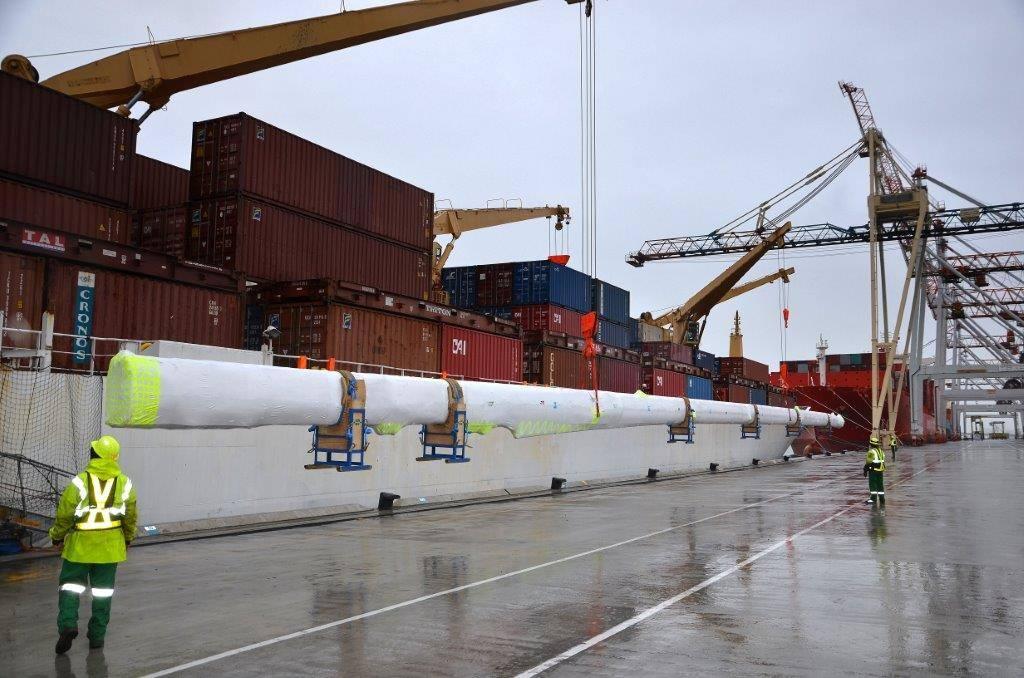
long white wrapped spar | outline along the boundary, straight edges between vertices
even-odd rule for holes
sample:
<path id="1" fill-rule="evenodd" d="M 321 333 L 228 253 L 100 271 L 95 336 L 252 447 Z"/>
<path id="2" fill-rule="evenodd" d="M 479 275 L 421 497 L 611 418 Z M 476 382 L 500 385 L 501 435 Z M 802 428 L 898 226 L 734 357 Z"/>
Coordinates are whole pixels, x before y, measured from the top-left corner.
<path id="1" fill-rule="evenodd" d="M 338 423 L 343 411 L 343 379 L 341 373 L 210 361 L 149 357 L 122 352 L 111 361 L 105 392 L 107 423 L 115 427 L 172 428 L 247 428 L 274 425 L 330 426 Z M 604 392 L 599 392 L 600 416 L 592 392 L 541 386 L 460 381 L 469 431 L 481 433 L 496 427 L 508 428 L 516 438 L 586 430 L 658 425 L 675 426 L 689 419 L 688 402 L 697 423 L 843 427 L 842 416 L 811 411 L 736 403 Z M 391 434 L 408 425 L 441 425 L 450 419 L 450 385 L 446 380 L 359 373 L 352 376 L 365 384 L 365 423 L 380 433 Z"/>

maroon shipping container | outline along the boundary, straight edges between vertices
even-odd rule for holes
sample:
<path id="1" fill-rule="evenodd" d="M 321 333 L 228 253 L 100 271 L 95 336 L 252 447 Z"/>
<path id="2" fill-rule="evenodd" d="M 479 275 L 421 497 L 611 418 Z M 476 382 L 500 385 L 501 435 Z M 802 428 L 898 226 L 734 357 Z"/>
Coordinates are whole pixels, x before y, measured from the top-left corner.
<path id="1" fill-rule="evenodd" d="M 430 280 L 429 258 L 426 254 L 247 197 L 237 196 L 206 201 L 192 205 L 191 223 L 186 244 L 186 259 L 239 271 L 252 280 L 280 282 L 316 277 L 343 280 L 422 299 L 427 299 Z"/>
<path id="2" fill-rule="evenodd" d="M 93 299 L 90 337 L 154 341 L 160 339 L 234 348 L 241 348 L 245 298 L 240 294 L 82 265 L 72 262 L 51 259 L 46 262 L 46 307 L 55 314 L 55 333 L 75 335 L 83 333 L 80 315 L 79 287 L 91 287 Z M 89 369 L 87 342 L 78 345 L 69 337 L 54 337 L 53 366 L 64 369 Z M 97 341 L 95 370 L 106 371 L 111 356 L 119 349 L 117 341 Z M 82 351 L 77 361 L 72 353 Z"/>
<path id="3" fill-rule="evenodd" d="M 686 395 L 687 374 L 680 373 L 659 368 L 648 368 L 643 370 L 643 391 L 651 395 L 681 397 Z"/>
<path id="4" fill-rule="evenodd" d="M 476 380 L 522 382 L 523 373 L 523 343 L 519 339 L 487 333 L 460 327 L 444 325 L 442 329 L 441 352 L 441 361 L 442 371 L 453 376 Z"/>
<path id="5" fill-rule="evenodd" d="M 54 187 L 60 190 L 123 205 L 127 204 L 131 196 L 131 166 L 135 153 L 137 122 L 12 75 L 0 72 L 0 175 Z"/>
<path id="6" fill-rule="evenodd" d="M 181 205 L 188 201 L 189 183 L 189 170 L 142 155 L 137 153 L 132 164 L 133 178 L 131 208 L 138 210 L 146 210 Z"/>
<path id="7" fill-rule="evenodd" d="M 634 393 L 641 389 L 641 366 L 636 363 L 603 356 L 596 357 L 599 378 L 598 383 L 599 390 L 627 393 Z"/>
<path id="8" fill-rule="evenodd" d="M 146 249 L 164 253 L 179 258 L 186 258 L 186 243 L 189 231 L 190 213 L 189 205 L 178 206 L 141 211 L 135 217 L 135 246 Z"/>
<path id="9" fill-rule="evenodd" d="M 0 179 L 0 219 L 8 219 L 46 228 L 61 230 L 88 237 L 122 243 L 130 241 L 131 221 L 130 213 L 126 210 L 9 180 Z"/>
<path id="10" fill-rule="evenodd" d="M 636 349 L 642 353 L 647 353 L 653 356 L 678 363 L 693 364 L 693 349 L 689 346 L 665 341 L 663 342 L 645 342 L 635 345 Z"/>
<path id="11" fill-rule="evenodd" d="M 433 376 L 441 371 L 438 345 L 440 329 L 437 323 L 420 318 L 368 309 L 348 304 L 328 303 L 293 303 L 289 304 L 271 304 L 263 308 L 264 322 L 278 326 L 283 335 L 275 342 L 275 353 L 304 356 L 319 360 L 335 357 L 342 369 L 390 373 L 411 373 L 417 376 Z M 279 363 L 288 366 L 296 366 L 291 360 Z"/>
<path id="12" fill-rule="evenodd" d="M 767 405 L 775 407 L 785 407 L 785 398 L 783 394 L 769 391 L 767 395 Z"/>
<path id="13" fill-rule="evenodd" d="M 769 382 L 770 376 L 770 371 L 768 366 L 753 360 L 744 358 L 723 357 L 719 359 L 719 373 L 724 376 L 731 375 L 742 377 L 761 383 L 765 383 Z"/>
<path id="14" fill-rule="evenodd" d="M 538 304 L 540 305 L 521 306 L 513 308 L 511 319 L 526 331 L 546 331 L 562 333 L 574 337 L 582 337 L 582 313 L 550 304 Z"/>
<path id="15" fill-rule="evenodd" d="M 241 113 L 194 124 L 189 197 L 196 200 L 242 192 L 341 224 L 357 228 L 427 253 L 432 247 L 433 194 L 366 166 L 314 143 Z"/>
<path id="16" fill-rule="evenodd" d="M 726 384 L 715 383 L 715 400 L 748 404 L 750 403 L 750 388 L 743 385 L 730 383 Z"/>
<path id="17" fill-rule="evenodd" d="M 581 351 L 543 344 L 532 344 L 525 350 L 524 366 L 525 380 L 530 383 L 557 387 L 578 389 L 589 387 L 586 365 Z"/>
<path id="18" fill-rule="evenodd" d="M 501 307 L 511 305 L 513 300 L 514 264 L 506 263 L 480 266 L 476 267 L 477 284 L 476 282 L 477 298 L 476 306 L 481 307 Z"/>
<path id="19" fill-rule="evenodd" d="M 14 221 L 0 220 L 0 249 L 19 252 L 26 255 L 60 259 L 84 266 L 92 266 L 120 271 L 133 275 L 142 275 L 192 285 L 198 285 L 238 293 L 244 284 L 235 273 L 203 265 L 180 261 L 162 253 L 148 252 L 125 245 L 60 231 L 44 229 Z"/>
<path id="20" fill-rule="evenodd" d="M 43 258 L 8 252 L 0 251 L 0 310 L 4 318 L 3 326 L 20 330 L 39 330 L 41 326 L 41 316 L 43 311 L 44 263 Z M 4 347 L 29 348 L 36 345 L 37 335 L 8 331 L 0 335 L 0 341 Z"/>

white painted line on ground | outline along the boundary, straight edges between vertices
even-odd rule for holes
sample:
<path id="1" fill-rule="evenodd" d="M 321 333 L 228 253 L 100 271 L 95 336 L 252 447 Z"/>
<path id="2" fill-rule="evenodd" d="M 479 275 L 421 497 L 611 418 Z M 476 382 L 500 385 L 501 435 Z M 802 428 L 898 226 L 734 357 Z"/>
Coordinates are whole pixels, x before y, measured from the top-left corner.
<path id="1" fill-rule="evenodd" d="M 789 536 L 771 545 L 763 550 L 684 591 L 592 637 L 545 661 L 517 675 L 516 678 L 531 678 L 540 674 L 608 639 L 642 622 L 667 608 L 729 576 L 802 536 L 832 521 L 862 504 L 858 502 L 849 505 L 812 525 Z M 932 467 L 926 467 L 891 486 L 900 485 Z"/>
<path id="2" fill-rule="evenodd" d="M 822 483 L 816 486 L 778 495 L 765 500 L 745 505 L 686 523 L 651 532 L 628 539 L 575 554 L 423 596 L 291 633 L 198 659 L 145 675 L 141 678 L 156 678 L 173 674 L 275 644 L 313 634 L 430 600 L 535 571 L 668 533 L 773 502 L 792 496 L 819 489 L 823 486 L 848 478 L 844 477 Z"/>

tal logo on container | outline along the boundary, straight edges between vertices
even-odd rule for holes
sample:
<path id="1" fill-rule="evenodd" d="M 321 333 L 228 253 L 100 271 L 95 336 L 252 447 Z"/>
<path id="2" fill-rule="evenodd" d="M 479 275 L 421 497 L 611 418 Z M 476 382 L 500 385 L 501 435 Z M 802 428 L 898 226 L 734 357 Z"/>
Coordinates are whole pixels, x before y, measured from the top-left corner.
<path id="1" fill-rule="evenodd" d="M 66 252 L 66 246 L 65 238 L 60 235 L 24 228 L 22 235 L 22 244 L 33 246 L 52 251 L 61 252 Z"/>

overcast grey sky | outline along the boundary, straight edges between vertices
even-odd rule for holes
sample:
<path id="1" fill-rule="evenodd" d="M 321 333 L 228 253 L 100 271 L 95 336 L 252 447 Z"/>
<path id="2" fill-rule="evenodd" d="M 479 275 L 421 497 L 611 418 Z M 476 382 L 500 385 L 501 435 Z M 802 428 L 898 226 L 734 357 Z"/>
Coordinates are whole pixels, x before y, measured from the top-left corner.
<path id="1" fill-rule="evenodd" d="M 989 203 L 1024 200 L 1023 93 L 1017 82 L 1024 59 L 1024 4 L 1021 0 L 864 2 L 598 0 L 599 275 L 633 291 L 633 314 L 680 303 L 727 264 L 704 258 L 631 269 L 622 258 L 650 237 L 705 233 L 765 199 L 854 141 L 858 132 L 849 105 L 835 83 L 844 78 L 866 88 L 880 126 L 895 147 L 939 177 Z M 143 125 L 139 151 L 187 167 L 191 121 L 244 111 L 430 190 L 462 207 L 482 206 L 490 197 L 522 198 L 525 203 L 579 204 L 578 12 L 560 0 L 541 1 L 278 68 L 178 95 Z M 253 26 L 338 11 L 338 0 L 279 2 L 184 0 L 160 2 L 1 0 L 0 51 L 29 55 L 145 40 L 147 25 L 158 39 Z M 866 249 L 849 251 L 801 250 L 786 257 L 798 269 L 790 288 L 789 359 L 811 358 L 819 332 L 829 338 L 834 352 L 860 352 L 868 349 L 868 289 Z M 774 285 L 723 305 L 712 316 L 704 347 L 724 353 L 733 310 L 742 312 L 748 356 L 775 364 L 781 356 L 778 294 Z M 542 258 L 548 254 L 547 225 L 540 222 L 473 233 L 462 238 L 451 263 L 464 264 Z M 858 161 L 839 182 L 793 218 L 798 223 L 865 223 L 866 161 Z M 100 55 L 76 55 L 33 60 L 44 78 Z M 986 250 L 1024 249 L 1024 235 L 978 238 Z M 750 275 L 762 275 L 778 267 L 774 253 Z M 376 0 L 346 0 L 350 10 L 387 3 Z M 903 272 L 891 265 L 892 288 L 897 287 Z"/>

